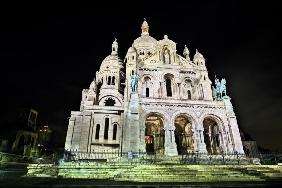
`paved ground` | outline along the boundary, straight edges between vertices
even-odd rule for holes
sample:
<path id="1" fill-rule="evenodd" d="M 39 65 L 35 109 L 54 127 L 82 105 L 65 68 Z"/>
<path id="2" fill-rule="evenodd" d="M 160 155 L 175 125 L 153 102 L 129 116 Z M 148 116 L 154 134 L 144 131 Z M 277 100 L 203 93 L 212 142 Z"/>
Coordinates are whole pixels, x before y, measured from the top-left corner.
<path id="1" fill-rule="evenodd" d="M 147 188 L 151 187 L 162 188 L 167 188 L 171 187 L 175 188 L 194 187 L 282 187 L 282 181 L 262 182 L 254 182 L 256 183 L 248 182 L 231 182 L 207 183 L 201 184 L 203 183 L 192 183 L 194 184 L 189 183 L 185 184 L 179 183 L 173 183 L 169 184 L 165 183 L 145 183 L 123 182 L 108 181 L 96 180 L 71 179 L 49 178 L 45 178 L 6 178 L 0 180 L 0 187 L 21 187 L 19 188 L 26 187 L 73 187 L 71 188 L 78 187 L 118 187 Z"/>

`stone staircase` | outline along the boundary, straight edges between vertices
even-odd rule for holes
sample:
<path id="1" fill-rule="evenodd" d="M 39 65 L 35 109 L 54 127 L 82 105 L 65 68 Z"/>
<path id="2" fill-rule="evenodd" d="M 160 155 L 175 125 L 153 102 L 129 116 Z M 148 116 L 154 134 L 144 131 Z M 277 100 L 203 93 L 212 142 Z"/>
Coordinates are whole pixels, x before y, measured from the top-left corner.
<path id="1" fill-rule="evenodd" d="M 85 162 L 77 163 L 67 162 L 62 164 L 58 168 L 58 176 L 65 178 L 74 178 L 97 179 L 131 182 L 226 182 L 230 181 L 243 182 L 248 182 L 271 180 L 282 180 L 282 166 L 276 165 L 199 165 L 169 164 L 151 164 L 129 163 L 89 163 Z"/>
<path id="2" fill-rule="evenodd" d="M 204 182 L 227 181 L 264 181 L 260 176 L 244 173 L 243 174 L 241 170 L 237 170 L 234 166 L 230 167 L 223 166 L 203 165 L 179 165 L 169 166 L 165 165 L 161 166 L 157 165 L 140 165 L 129 170 L 124 173 L 120 178 L 116 177 L 115 180 L 122 181 L 127 181 L 129 180 L 139 182 Z"/>

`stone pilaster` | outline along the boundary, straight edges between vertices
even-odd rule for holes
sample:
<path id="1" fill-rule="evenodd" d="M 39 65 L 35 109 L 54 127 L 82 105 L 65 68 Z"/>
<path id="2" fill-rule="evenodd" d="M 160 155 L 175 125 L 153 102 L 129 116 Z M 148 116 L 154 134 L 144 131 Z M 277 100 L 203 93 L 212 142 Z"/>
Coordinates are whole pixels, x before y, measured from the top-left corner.
<path id="1" fill-rule="evenodd" d="M 228 155 L 229 154 L 233 154 L 234 152 L 234 148 L 232 142 L 233 144 L 230 131 L 231 129 L 227 123 L 226 132 L 226 136 L 227 150 Z"/>
<path id="2" fill-rule="evenodd" d="M 74 124 L 72 137 L 71 142 L 71 148 L 69 148 L 73 151 L 79 151 L 79 147 L 81 130 L 81 125 L 80 125 L 82 120 L 82 116 L 80 115 L 76 115 L 78 116 L 74 116 Z"/>
<path id="3" fill-rule="evenodd" d="M 203 125 L 198 122 L 197 123 L 198 125 L 196 127 L 197 143 L 197 151 L 198 153 L 207 154 L 206 145 L 204 141 L 204 132 L 203 134 L 204 130 Z"/>
<path id="4" fill-rule="evenodd" d="M 174 126 L 166 125 L 164 129 L 165 129 L 165 155 L 168 156 L 176 156 L 178 155 L 177 148 L 175 140 L 175 133 L 174 135 L 175 128 Z"/>
<path id="5" fill-rule="evenodd" d="M 70 117 L 69 122 L 67 133 L 65 144 L 65 150 L 69 150 L 68 151 L 72 149 L 72 144 L 73 134 L 75 123 L 75 117 Z"/>
<path id="6" fill-rule="evenodd" d="M 204 141 L 204 136 L 203 131 L 202 129 L 198 129 L 197 131 L 198 137 L 198 143 L 197 141 L 198 146 L 197 146 L 199 154 L 200 153 L 207 154 L 206 145 Z"/>
<path id="7" fill-rule="evenodd" d="M 235 152 L 239 154 L 244 154 L 243 145 L 241 140 L 240 133 L 239 131 L 236 117 L 230 117 L 228 118 L 232 134 L 233 139 L 234 151 Z"/>
<path id="8" fill-rule="evenodd" d="M 79 147 L 79 151 L 86 152 L 87 152 L 89 143 L 90 142 L 89 140 L 90 132 L 90 128 L 92 117 L 90 112 L 83 112 L 82 121 L 80 125 L 81 127 L 80 140 Z"/>

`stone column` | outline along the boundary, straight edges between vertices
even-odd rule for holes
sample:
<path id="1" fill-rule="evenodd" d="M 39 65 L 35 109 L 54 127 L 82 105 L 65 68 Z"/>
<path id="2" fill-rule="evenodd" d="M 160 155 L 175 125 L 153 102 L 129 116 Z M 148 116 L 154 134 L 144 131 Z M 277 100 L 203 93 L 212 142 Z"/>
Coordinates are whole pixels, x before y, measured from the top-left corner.
<path id="1" fill-rule="evenodd" d="M 120 119 L 120 123 L 117 128 L 117 137 L 116 137 L 119 144 L 119 151 L 122 152 L 123 142 L 123 137 L 124 121 L 124 114 L 122 111 L 120 118 L 121 117 Z"/>
<path id="2" fill-rule="evenodd" d="M 168 156 L 177 156 L 178 154 L 175 140 L 175 136 L 174 131 L 175 131 L 175 127 L 170 125 L 166 125 L 164 128 L 165 132 L 165 155 Z"/>
<path id="3" fill-rule="evenodd" d="M 181 99 L 181 83 L 177 83 L 177 97 L 175 98 L 180 99 Z"/>
<path id="4" fill-rule="evenodd" d="M 113 138 L 112 140 L 113 136 L 113 123 L 112 125 L 113 120 L 111 120 L 115 117 L 112 115 L 110 119 L 109 117 L 109 122 L 108 137 L 108 142 L 111 143 L 113 142 Z"/>
<path id="5" fill-rule="evenodd" d="M 207 154 L 206 145 L 204 141 L 204 133 L 203 135 L 204 130 L 203 125 L 199 123 L 198 124 L 196 132 L 198 137 L 197 145 L 198 143 L 197 148 L 197 150 L 198 152 L 203 154 Z"/>
<path id="6" fill-rule="evenodd" d="M 98 142 L 104 142 L 104 137 L 105 123 L 105 119 L 101 116 L 99 120 L 100 120 L 100 126 L 99 137 Z"/>

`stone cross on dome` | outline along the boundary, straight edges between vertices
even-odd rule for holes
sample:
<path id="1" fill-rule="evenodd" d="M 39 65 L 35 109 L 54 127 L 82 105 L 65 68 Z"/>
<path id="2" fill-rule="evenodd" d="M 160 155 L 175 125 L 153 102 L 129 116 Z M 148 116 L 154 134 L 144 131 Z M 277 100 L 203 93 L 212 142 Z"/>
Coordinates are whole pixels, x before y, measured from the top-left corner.
<path id="1" fill-rule="evenodd" d="M 149 26 L 145 18 L 144 19 L 144 20 L 141 27 L 142 35 L 148 35 L 149 33 Z"/>

